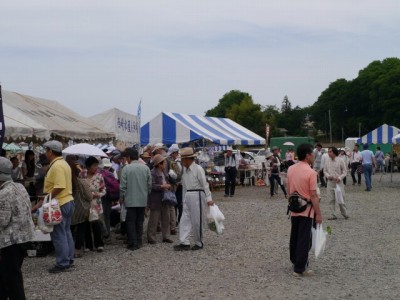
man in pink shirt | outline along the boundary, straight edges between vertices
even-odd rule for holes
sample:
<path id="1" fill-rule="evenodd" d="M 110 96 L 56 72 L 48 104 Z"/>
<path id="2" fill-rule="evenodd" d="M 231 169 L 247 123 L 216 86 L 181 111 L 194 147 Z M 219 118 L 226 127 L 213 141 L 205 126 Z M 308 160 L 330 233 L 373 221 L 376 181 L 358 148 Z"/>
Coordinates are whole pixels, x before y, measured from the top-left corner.
<path id="1" fill-rule="evenodd" d="M 300 213 L 291 213 L 291 218 L 290 253 L 290 259 L 293 264 L 294 268 L 293 276 L 297 277 L 308 276 L 312 276 L 314 272 L 305 269 L 308 267 L 308 253 L 311 247 L 311 230 L 313 223 L 313 219 L 316 224 L 322 223 L 322 216 L 319 205 L 319 196 L 317 193 L 317 172 L 310 168 L 314 161 L 313 146 L 308 144 L 300 144 L 297 149 L 297 154 L 299 162 L 288 169 L 287 178 L 287 186 L 289 195 L 297 192 L 303 198 L 311 201 L 306 210 Z"/>

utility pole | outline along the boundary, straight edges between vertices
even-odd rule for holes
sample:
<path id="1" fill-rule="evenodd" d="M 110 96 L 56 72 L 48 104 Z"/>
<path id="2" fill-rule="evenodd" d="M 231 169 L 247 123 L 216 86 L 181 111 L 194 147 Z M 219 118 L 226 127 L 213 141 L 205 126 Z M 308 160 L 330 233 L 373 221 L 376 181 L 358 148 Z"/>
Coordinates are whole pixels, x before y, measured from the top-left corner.
<path id="1" fill-rule="evenodd" d="M 331 119 L 331 111 L 329 108 L 329 121 L 330 135 L 330 145 L 332 145 L 332 134 Z"/>

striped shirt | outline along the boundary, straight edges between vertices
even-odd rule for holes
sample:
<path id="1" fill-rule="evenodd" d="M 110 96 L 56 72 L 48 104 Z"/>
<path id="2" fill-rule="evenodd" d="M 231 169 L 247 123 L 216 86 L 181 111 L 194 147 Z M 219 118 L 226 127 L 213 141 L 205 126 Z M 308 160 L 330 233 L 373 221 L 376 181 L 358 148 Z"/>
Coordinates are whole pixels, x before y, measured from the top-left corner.
<path id="1" fill-rule="evenodd" d="M 347 168 L 345 162 L 341 159 L 337 157 L 333 160 L 330 157 L 326 162 L 326 163 L 324 167 L 324 173 L 325 177 L 330 178 L 328 177 L 333 176 L 335 180 L 338 176 L 342 181 L 347 174 Z"/>

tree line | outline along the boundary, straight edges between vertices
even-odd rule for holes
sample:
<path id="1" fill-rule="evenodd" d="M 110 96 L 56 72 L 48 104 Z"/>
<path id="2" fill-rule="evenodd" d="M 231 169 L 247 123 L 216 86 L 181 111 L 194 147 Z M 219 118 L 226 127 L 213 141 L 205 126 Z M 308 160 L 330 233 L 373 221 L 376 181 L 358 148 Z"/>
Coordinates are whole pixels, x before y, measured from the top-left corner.
<path id="1" fill-rule="evenodd" d="M 381 61 L 374 61 L 365 68 L 359 71 L 358 76 L 352 80 L 348 80 L 341 78 L 334 81 L 323 91 L 314 104 L 306 107 L 292 106 L 288 96 L 284 96 L 281 107 L 274 105 L 263 105 L 255 103 L 252 97 L 249 93 L 237 90 L 233 90 L 225 94 L 219 101 L 217 105 L 206 112 L 206 116 L 214 117 L 229 118 L 261 136 L 265 136 L 265 127 L 267 123 L 270 127 L 270 137 L 284 135 L 283 128 L 287 130 L 287 134 L 291 136 L 305 136 L 310 135 L 318 139 L 326 137 L 329 132 L 329 112 L 331 117 L 332 133 L 333 139 L 341 139 L 343 133 L 344 137 L 357 137 L 361 128 L 361 136 L 385 123 L 400 127 L 400 58 L 387 58 Z"/>

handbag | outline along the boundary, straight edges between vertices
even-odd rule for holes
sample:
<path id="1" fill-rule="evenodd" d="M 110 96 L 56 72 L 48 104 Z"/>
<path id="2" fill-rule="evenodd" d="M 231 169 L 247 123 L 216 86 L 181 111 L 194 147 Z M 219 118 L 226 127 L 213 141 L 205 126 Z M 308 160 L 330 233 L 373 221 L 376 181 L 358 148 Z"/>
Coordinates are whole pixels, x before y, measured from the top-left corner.
<path id="1" fill-rule="evenodd" d="M 172 206 L 178 205 L 177 200 L 175 193 L 169 190 L 165 190 L 163 195 L 162 202 Z"/>
<path id="2" fill-rule="evenodd" d="M 50 192 L 45 198 L 42 206 L 43 208 L 43 219 L 46 225 L 56 225 L 60 224 L 63 220 L 61 209 L 59 203 L 59 202 L 56 198 L 52 198 Z"/>
<path id="3" fill-rule="evenodd" d="M 359 174 L 363 174 L 364 172 L 364 170 L 362 164 L 359 164 L 357 167 L 357 173 Z"/>

